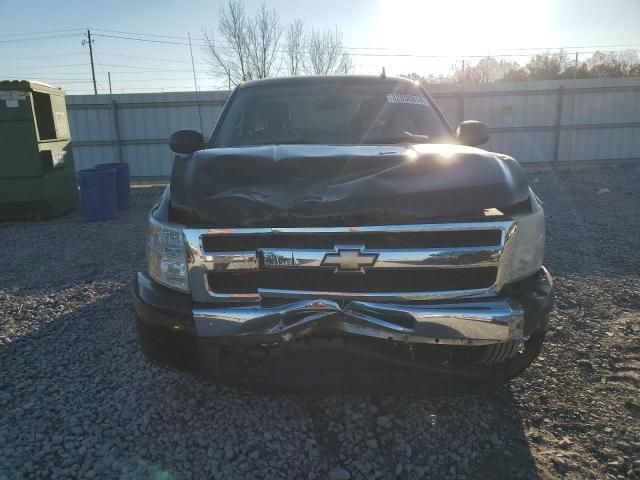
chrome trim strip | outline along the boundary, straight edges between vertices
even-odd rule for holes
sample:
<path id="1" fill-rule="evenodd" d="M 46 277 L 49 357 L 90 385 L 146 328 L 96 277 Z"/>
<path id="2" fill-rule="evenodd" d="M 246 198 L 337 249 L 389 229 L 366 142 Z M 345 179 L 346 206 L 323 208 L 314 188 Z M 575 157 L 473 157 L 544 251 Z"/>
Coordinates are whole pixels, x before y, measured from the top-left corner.
<path id="1" fill-rule="evenodd" d="M 387 301 L 391 299 L 406 300 L 427 301 L 457 298 L 469 298 L 495 295 L 495 288 L 478 289 L 441 291 L 415 292 L 397 292 L 393 291 L 383 292 L 344 292 L 322 291 L 293 290 L 273 289 L 259 289 L 257 298 L 295 298 L 302 299 L 325 298 L 337 300 L 354 299 L 359 299 Z"/>
<path id="2" fill-rule="evenodd" d="M 207 273 L 211 270 L 205 266 L 203 267 L 195 267 L 193 268 L 203 271 L 202 276 L 197 285 L 196 289 L 192 288 L 192 298 L 195 300 L 202 297 L 195 295 L 201 295 L 202 289 L 206 292 L 204 301 L 221 302 L 260 302 L 260 295 L 257 293 L 222 293 L 213 291 L 210 287 Z"/>
<path id="3" fill-rule="evenodd" d="M 502 286 L 510 280 L 509 278 L 512 268 L 515 244 L 515 239 L 517 235 L 517 224 L 514 220 L 503 232 L 502 239 L 502 251 L 500 256 L 498 269 L 495 283 L 497 291 L 501 290 Z"/>
<path id="4" fill-rule="evenodd" d="M 317 331 L 334 331 L 407 342 L 476 345 L 523 339 L 523 310 L 515 308 L 503 298 L 480 302 L 461 302 L 446 304 L 401 305 L 358 302 L 354 301 L 341 308 L 338 303 L 325 299 L 309 301 L 300 301 L 276 307 L 238 307 L 218 309 L 194 309 L 193 313 L 197 334 L 201 337 L 250 339 L 263 343 L 289 341 Z M 399 316 L 405 316 L 404 326 L 392 321 Z"/>
<path id="5" fill-rule="evenodd" d="M 197 231 L 199 235 L 231 235 L 276 234 L 280 233 L 284 234 L 293 233 L 313 234 L 322 233 L 361 233 L 382 232 L 403 233 L 433 231 L 495 230 L 500 229 L 506 231 L 513 222 L 510 220 L 503 220 L 501 221 L 471 222 L 449 223 L 417 224 L 362 226 L 328 227 L 282 227 L 260 228 L 223 228 L 201 229 L 189 229 L 192 231 Z"/>

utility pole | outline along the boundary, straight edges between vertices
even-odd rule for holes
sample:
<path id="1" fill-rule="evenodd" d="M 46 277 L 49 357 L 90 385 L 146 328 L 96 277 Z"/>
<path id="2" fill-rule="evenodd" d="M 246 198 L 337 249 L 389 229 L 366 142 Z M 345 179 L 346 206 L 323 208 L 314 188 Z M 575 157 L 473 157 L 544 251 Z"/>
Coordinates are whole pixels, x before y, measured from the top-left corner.
<path id="1" fill-rule="evenodd" d="M 97 88 L 95 75 L 94 62 L 92 48 L 92 42 L 90 30 L 88 28 L 87 33 L 87 40 L 82 40 L 82 45 L 88 44 L 89 47 L 90 57 L 92 75 L 94 90 L 94 94 L 97 95 Z"/>
<path id="2" fill-rule="evenodd" d="M 108 76 L 109 92 L 111 96 L 112 94 L 112 89 L 111 78 L 110 71 L 108 71 Z"/>
<path id="3" fill-rule="evenodd" d="M 574 82 L 577 78 L 578 60 L 578 52 L 576 52 L 575 57 L 574 77 Z M 575 84 L 574 87 L 575 89 Z"/>
<path id="4" fill-rule="evenodd" d="M 191 39 L 189 31 L 188 36 L 190 52 L 192 67 L 195 90 L 196 102 L 199 117 L 200 125 L 200 131 L 203 132 L 203 123 L 200 105 L 199 100 L 198 86 L 197 84 L 195 66 L 193 56 Z"/>

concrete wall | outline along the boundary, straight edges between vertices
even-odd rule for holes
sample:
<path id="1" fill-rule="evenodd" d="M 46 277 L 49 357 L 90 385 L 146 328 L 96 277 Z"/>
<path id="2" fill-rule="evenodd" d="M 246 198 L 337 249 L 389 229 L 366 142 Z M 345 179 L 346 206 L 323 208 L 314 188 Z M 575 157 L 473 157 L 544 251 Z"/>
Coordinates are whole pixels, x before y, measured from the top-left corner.
<path id="1" fill-rule="evenodd" d="M 492 137 L 485 149 L 510 154 L 523 163 L 640 160 L 640 78 L 604 79 L 538 81 L 457 86 L 447 85 L 431 86 L 430 91 L 453 127 L 462 119 L 474 119 L 488 123 Z M 88 168 L 98 163 L 122 160 L 130 163 L 133 177 L 159 177 L 169 175 L 172 155 L 168 148 L 168 139 L 173 131 L 183 128 L 193 128 L 209 134 L 228 94 L 224 91 L 199 93 L 200 111 L 204 128 L 200 128 L 200 120 L 194 92 L 134 94 L 67 96 L 67 104 L 77 169 Z"/>

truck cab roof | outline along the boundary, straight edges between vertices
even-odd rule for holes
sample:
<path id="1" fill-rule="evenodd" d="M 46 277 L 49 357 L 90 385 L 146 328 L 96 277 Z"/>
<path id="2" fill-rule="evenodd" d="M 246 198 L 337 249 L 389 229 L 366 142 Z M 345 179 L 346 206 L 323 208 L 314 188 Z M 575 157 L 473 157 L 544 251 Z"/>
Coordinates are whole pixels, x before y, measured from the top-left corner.
<path id="1" fill-rule="evenodd" d="M 383 77 L 379 75 L 306 75 L 302 76 L 276 77 L 255 80 L 250 80 L 242 83 L 237 87 L 240 89 L 263 86 L 282 85 L 286 84 L 325 83 L 341 83 L 345 82 L 352 83 L 372 82 L 379 83 L 396 84 L 400 83 L 415 84 L 412 80 L 401 77 L 387 76 Z"/>

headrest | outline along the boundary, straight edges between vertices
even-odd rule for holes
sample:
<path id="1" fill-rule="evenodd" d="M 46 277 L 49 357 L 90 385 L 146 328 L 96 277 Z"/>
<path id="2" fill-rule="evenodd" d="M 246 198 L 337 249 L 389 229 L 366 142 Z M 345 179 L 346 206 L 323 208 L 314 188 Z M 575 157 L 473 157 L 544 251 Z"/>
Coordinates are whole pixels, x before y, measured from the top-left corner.
<path id="1" fill-rule="evenodd" d="M 282 100 L 268 100 L 261 103 L 259 107 L 258 116 L 264 123 L 267 128 L 284 128 L 288 126 L 289 122 L 289 108 L 287 102 Z"/>

